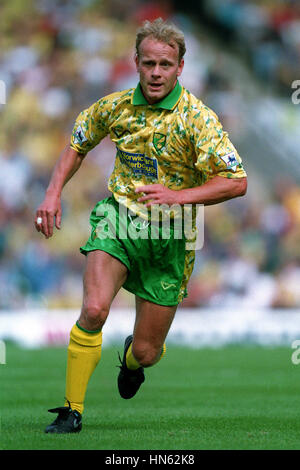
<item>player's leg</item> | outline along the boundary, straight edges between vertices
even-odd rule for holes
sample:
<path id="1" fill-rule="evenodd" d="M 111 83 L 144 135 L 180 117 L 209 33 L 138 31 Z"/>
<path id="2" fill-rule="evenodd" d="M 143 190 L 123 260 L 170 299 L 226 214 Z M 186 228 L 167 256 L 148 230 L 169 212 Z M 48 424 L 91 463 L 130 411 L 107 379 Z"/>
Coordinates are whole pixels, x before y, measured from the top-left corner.
<path id="1" fill-rule="evenodd" d="M 90 331 L 101 330 L 107 318 L 112 301 L 126 280 L 127 274 L 127 268 L 121 261 L 107 253 L 99 250 L 88 252 L 87 256 L 86 265 L 83 282 L 83 299 L 82 308 L 78 323 L 81 327 Z"/>
<path id="2" fill-rule="evenodd" d="M 62 415 L 71 421 L 71 430 L 67 430 L 68 426 L 61 426 L 59 431 L 57 425 L 51 425 L 46 428 L 46 432 L 75 432 L 72 427 L 73 417 L 66 410 L 70 410 L 78 416 L 80 421 L 84 406 L 84 400 L 87 387 L 90 378 L 101 357 L 102 333 L 102 328 L 108 315 L 111 304 L 115 296 L 125 281 L 127 274 L 127 269 L 123 263 L 103 251 L 97 250 L 88 253 L 86 263 L 83 286 L 84 285 L 82 310 L 78 320 L 71 330 L 68 351 L 66 378 L 66 395 L 65 410 L 62 409 Z M 57 407 L 53 412 L 59 412 Z"/>
<path id="3" fill-rule="evenodd" d="M 118 386 L 120 394 L 124 399 L 132 398 L 136 393 L 144 380 L 144 367 L 149 367 L 157 363 L 165 352 L 165 340 L 175 315 L 177 306 L 162 306 L 136 296 L 136 318 L 133 335 L 126 339 L 124 347 L 124 351 L 121 369 L 118 378 Z"/>
<path id="4" fill-rule="evenodd" d="M 164 343 L 174 318 L 177 309 L 177 305 L 173 306 L 162 306 L 136 296 L 136 318 L 135 322 L 132 346 L 132 354 L 140 366 L 147 367 L 154 365 L 161 357 L 164 347 Z"/>
<path id="5" fill-rule="evenodd" d="M 117 259 L 103 251 L 96 250 L 88 253 L 86 263 L 83 286 L 84 286 L 82 310 L 78 320 L 71 330 L 68 352 L 67 374 L 66 385 L 66 400 L 70 402 L 72 409 L 77 409 L 81 414 L 83 410 L 83 402 L 88 381 L 100 359 L 101 354 L 102 334 L 102 328 L 107 318 L 112 301 L 126 279 L 127 273 L 127 268 Z"/>

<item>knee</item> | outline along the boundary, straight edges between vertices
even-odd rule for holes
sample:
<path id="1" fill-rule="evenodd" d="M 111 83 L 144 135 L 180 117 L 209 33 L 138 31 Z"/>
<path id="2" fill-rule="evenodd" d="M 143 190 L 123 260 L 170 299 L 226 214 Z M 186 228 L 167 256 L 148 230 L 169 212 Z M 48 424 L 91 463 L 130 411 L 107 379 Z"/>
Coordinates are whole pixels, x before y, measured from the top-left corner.
<path id="1" fill-rule="evenodd" d="M 80 325 L 86 329 L 91 330 L 102 329 L 103 326 L 109 313 L 109 306 L 106 305 L 100 302 L 98 303 L 89 303 L 89 302 L 83 305 L 79 321 Z"/>
<path id="2" fill-rule="evenodd" d="M 132 351 L 133 355 L 138 362 L 142 367 L 150 367 L 155 364 L 159 360 L 161 352 L 157 350 L 154 346 L 145 344 L 135 344 L 133 343 L 132 347 Z"/>

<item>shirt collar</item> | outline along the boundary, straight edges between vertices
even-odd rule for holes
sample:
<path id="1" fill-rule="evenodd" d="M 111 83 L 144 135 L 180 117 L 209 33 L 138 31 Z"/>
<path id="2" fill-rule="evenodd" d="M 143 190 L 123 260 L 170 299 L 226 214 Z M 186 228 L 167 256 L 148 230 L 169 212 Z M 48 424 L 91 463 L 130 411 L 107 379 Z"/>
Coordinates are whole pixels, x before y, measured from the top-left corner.
<path id="1" fill-rule="evenodd" d="M 171 92 L 159 102 L 150 105 L 147 101 L 142 92 L 140 82 L 135 89 L 132 100 L 132 104 L 136 106 L 143 105 L 150 106 L 154 108 L 160 108 L 170 110 L 174 109 L 178 102 L 181 96 L 182 92 L 182 88 L 177 80 L 175 87 Z"/>

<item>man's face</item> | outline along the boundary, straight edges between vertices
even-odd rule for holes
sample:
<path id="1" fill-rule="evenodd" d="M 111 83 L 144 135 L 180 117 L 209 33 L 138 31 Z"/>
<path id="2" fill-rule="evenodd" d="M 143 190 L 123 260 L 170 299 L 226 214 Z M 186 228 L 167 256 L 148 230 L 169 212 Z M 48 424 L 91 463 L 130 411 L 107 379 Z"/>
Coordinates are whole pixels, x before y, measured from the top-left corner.
<path id="1" fill-rule="evenodd" d="M 142 89 L 144 95 L 149 104 L 153 104 L 162 100 L 165 96 L 169 94 L 176 85 L 177 77 L 181 75 L 184 63 L 183 59 L 178 63 L 178 45 L 174 43 L 174 47 L 173 47 L 166 43 L 158 41 L 150 37 L 146 37 L 141 43 L 139 49 L 139 56 L 136 56 L 135 59 L 137 70 L 140 76 L 140 82 Z"/>

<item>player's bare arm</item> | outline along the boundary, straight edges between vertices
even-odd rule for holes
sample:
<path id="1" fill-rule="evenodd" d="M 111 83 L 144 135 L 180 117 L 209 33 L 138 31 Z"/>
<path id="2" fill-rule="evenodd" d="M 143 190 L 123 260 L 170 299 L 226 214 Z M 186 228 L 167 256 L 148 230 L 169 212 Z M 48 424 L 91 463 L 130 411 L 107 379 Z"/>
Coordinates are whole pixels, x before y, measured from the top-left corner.
<path id="1" fill-rule="evenodd" d="M 201 186 L 180 190 L 178 191 L 172 190 L 160 184 L 154 184 L 139 186 L 136 190 L 137 193 L 142 193 L 146 194 L 138 198 L 138 202 L 147 202 L 145 207 L 149 207 L 154 204 L 166 204 L 170 205 L 175 204 L 190 204 L 194 203 L 206 205 L 211 205 L 220 203 L 233 198 L 245 195 L 247 190 L 247 177 L 233 179 L 216 176 L 214 178 Z"/>
<path id="2" fill-rule="evenodd" d="M 42 232 L 47 239 L 53 235 L 54 222 L 56 228 L 60 230 L 61 222 L 61 217 L 62 213 L 61 208 L 61 193 L 64 186 L 78 170 L 85 155 L 80 154 L 72 148 L 68 147 L 63 151 L 54 168 L 53 173 L 48 186 L 45 197 L 43 201 L 38 208 L 36 212 L 35 225 L 37 231 Z"/>

